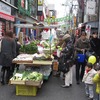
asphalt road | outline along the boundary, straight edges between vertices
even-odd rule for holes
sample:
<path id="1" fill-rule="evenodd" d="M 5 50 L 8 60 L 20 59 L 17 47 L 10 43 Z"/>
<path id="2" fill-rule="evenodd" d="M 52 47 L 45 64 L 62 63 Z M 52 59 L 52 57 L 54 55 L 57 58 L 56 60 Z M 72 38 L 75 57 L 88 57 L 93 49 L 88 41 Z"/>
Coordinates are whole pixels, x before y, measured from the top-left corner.
<path id="1" fill-rule="evenodd" d="M 62 88 L 61 85 L 63 84 L 63 80 L 61 78 L 57 77 L 53 77 L 52 75 L 50 76 L 48 81 L 45 81 L 41 88 L 39 90 L 38 88 L 37 96 L 34 97 L 30 96 L 16 96 L 16 92 L 15 85 L 6 85 L 0 86 L 0 100 L 87 100 L 87 97 L 85 95 L 84 84 L 82 83 L 79 85 L 76 84 L 75 78 L 75 74 L 74 73 L 73 80 L 73 85 L 69 88 Z"/>

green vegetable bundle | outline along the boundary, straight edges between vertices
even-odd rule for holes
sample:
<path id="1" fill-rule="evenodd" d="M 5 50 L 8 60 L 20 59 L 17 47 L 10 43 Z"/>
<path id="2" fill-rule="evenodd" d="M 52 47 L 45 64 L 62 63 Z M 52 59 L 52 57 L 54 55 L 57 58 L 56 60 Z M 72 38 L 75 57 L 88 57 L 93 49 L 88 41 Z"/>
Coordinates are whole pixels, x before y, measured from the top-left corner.
<path id="1" fill-rule="evenodd" d="M 16 74 L 10 79 L 14 80 L 18 81 L 17 80 L 30 81 L 36 81 L 34 82 L 41 81 L 43 79 L 43 75 L 41 73 L 29 71 L 26 71 L 22 72 L 17 72 L 17 74 Z M 17 75 L 18 75 L 18 76 L 17 77 Z"/>
<path id="2" fill-rule="evenodd" d="M 31 43 L 26 45 L 22 45 L 20 49 L 20 52 L 29 54 L 33 54 L 38 52 L 37 43 L 39 43 L 34 41 L 32 42 Z"/>

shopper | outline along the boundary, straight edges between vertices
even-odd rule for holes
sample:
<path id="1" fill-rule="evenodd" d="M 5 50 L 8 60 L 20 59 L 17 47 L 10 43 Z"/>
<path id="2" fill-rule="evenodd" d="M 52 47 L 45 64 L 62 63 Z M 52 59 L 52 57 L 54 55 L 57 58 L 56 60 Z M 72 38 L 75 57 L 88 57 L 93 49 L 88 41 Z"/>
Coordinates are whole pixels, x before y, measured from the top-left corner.
<path id="1" fill-rule="evenodd" d="M 100 39 L 98 37 L 98 33 L 97 32 L 93 32 L 92 35 L 92 37 L 90 41 L 91 47 L 95 52 L 97 55 L 100 55 L 100 45 L 99 47 Z"/>
<path id="2" fill-rule="evenodd" d="M 98 95 L 98 99 L 96 100 L 100 100 L 100 69 L 95 76 L 94 75 L 93 82 L 96 83 L 96 92 Z"/>
<path id="3" fill-rule="evenodd" d="M 63 88 L 67 88 L 71 86 L 72 84 L 72 76 L 73 70 L 72 72 L 73 59 L 72 60 L 73 56 L 72 58 L 73 54 L 73 48 L 74 50 L 73 42 L 69 34 L 66 34 L 65 38 L 64 36 L 64 42 L 65 40 L 63 47 L 64 45 L 63 49 L 64 48 L 62 51 L 61 60 L 62 60 L 64 61 L 60 63 L 59 61 L 59 65 L 60 69 L 64 74 L 65 76 L 65 80 L 64 85 L 62 85 Z"/>
<path id="4" fill-rule="evenodd" d="M 18 39 L 14 33 L 13 36 L 13 37 L 15 41 L 16 45 L 16 58 L 20 53 L 20 49 L 21 45 Z M 11 78 L 13 75 L 13 73 L 16 67 L 17 70 L 19 70 L 19 64 L 17 64 L 13 63 L 11 68 L 9 69 L 11 69 L 10 74 L 11 72 Z"/>
<path id="5" fill-rule="evenodd" d="M 97 72 L 93 69 L 93 67 L 92 63 L 87 63 L 85 71 L 84 76 L 82 81 L 85 83 L 85 91 L 87 96 L 89 97 L 88 100 L 93 100 L 94 95 L 93 90 L 93 80 L 92 80 L 94 76 Z"/>
<path id="6" fill-rule="evenodd" d="M 97 58 L 97 62 L 98 62 L 100 55 L 100 39 L 98 37 L 98 33 L 97 32 L 93 32 L 92 34 L 92 38 L 90 40 L 91 47 L 92 49 L 95 53 Z"/>
<path id="7" fill-rule="evenodd" d="M 7 31 L 3 39 L 2 40 L 1 48 L 0 61 L 0 65 L 2 65 L 1 72 L 1 83 L 4 84 L 9 82 L 10 76 L 10 69 L 12 65 L 12 60 L 15 56 L 16 58 L 16 46 L 15 42 L 13 38 L 13 32 L 11 31 Z"/>
<path id="8" fill-rule="evenodd" d="M 86 63 L 85 56 L 86 50 L 87 52 L 90 48 L 90 44 L 89 41 L 86 37 L 86 33 L 83 31 L 81 34 L 80 38 L 76 41 L 75 46 L 75 51 L 76 53 L 75 54 L 76 58 L 75 56 L 76 60 L 75 62 L 76 64 L 76 78 L 77 84 L 80 84 L 80 78 L 82 81 L 83 77 Z M 78 61 L 78 54 L 84 54 L 84 60 L 82 61 Z M 81 72 L 80 74 L 80 70 L 81 68 Z"/>

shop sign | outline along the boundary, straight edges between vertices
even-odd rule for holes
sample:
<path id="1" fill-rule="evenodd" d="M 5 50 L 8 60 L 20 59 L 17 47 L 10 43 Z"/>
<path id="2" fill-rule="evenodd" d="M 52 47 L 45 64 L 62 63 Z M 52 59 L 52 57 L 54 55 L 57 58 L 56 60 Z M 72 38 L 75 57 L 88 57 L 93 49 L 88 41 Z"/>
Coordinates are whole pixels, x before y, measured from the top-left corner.
<path id="1" fill-rule="evenodd" d="M 86 33 L 90 33 L 91 31 L 91 25 L 86 25 L 85 31 Z"/>
<path id="2" fill-rule="evenodd" d="M 1 2 L 0 3 L 0 12 L 2 12 L 6 14 L 11 15 L 11 7 L 10 7 L 7 5 Z"/>
<path id="3" fill-rule="evenodd" d="M 21 5 L 24 9 L 25 7 L 25 0 L 21 0 Z"/>
<path id="4" fill-rule="evenodd" d="M 42 16 L 43 14 L 43 4 L 44 0 L 38 0 L 38 5 L 37 16 Z"/>
<path id="5" fill-rule="evenodd" d="M 38 11 L 43 11 L 43 6 L 38 6 Z"/>
<path id="6" fill-rule="evenodd" d="M 87 1 L 86 9 L 86 13 L 89 15 L 95 15 L 96 7 L 96 2 L 94 1 Z"/>
<path id="7" fill-rule="evenodd" d="M 14 16 L 8 15 L 4 13 L 0 12 L 0 18 L 6 19 L 7 20 L 14 21 L 15 20 Z"/>
<path id="8" fill-rule="evenodd" d="M 43 5 L 44 0 L 38 0 L 38 5 Z"/>

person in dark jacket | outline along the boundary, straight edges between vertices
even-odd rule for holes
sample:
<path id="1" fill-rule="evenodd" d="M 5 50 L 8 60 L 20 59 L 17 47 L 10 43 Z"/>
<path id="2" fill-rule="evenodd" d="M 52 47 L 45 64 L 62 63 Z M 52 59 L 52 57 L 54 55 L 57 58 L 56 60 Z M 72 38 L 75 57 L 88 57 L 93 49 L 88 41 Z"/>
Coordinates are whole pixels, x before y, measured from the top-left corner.
<path id="1" fill-rule="evenodd" d="M 98 33 L 97 32 L 93 32 L 92 34 L 92 38 L 90 40 L 91 47 L 94 52 L 95 52 L 97 56 L 100 56 L 100 39 L 98 37 Z"/>
<path id="2" fill-rule="evenodd" d="M 76 79 L 78 85 L 80 82 L 80 78 L 82 81 L 85 69 L 86 61 L 84 60 L 83 62 L 79 62 L 78 60 L 78 56 L 77 55 L 79 54 L 83 54 L 84 53 L 85 55 L 86 51 L 90 50 L 90 45 L 89 41 L 86 37 L 86 33 L 83 31 L 81 34 L 80 38 L 76 41 L 75 45 L 76 55 Z M 80 74 L 80 70 L 81 68 L 81 72 Z"/>
<path id="3" fill-rule="evenodd" d="M 21 46 L 21 45 L 18 40 L 18 39 L 14 33 L 13 36 L 13 37 L 15 41 L 16 45 L 16 57 L 20 54 L 19 51 L 21 50 L 19 50 Z M 19 70 L 19 64 L 17 64 L 13 63 L 11 69 L 11 78 L 13 75 L 13 73 L 16 67 L 17 70 Z"/>
<path id="4" fill-rule="evenodd" d="M 16 44 L 13 38 L 13 32 L 11 31 L 7 31 L 3 39 L 2 40 L 1 48 L 0 61 L 0 65 L 2 65 L 1 72 L 1 83 L 4 84 L 9 82 L 10 76 L 10 69 L 12 65 L 12 61 L 14 57 L 15 59 L 16 55 Z"/>

